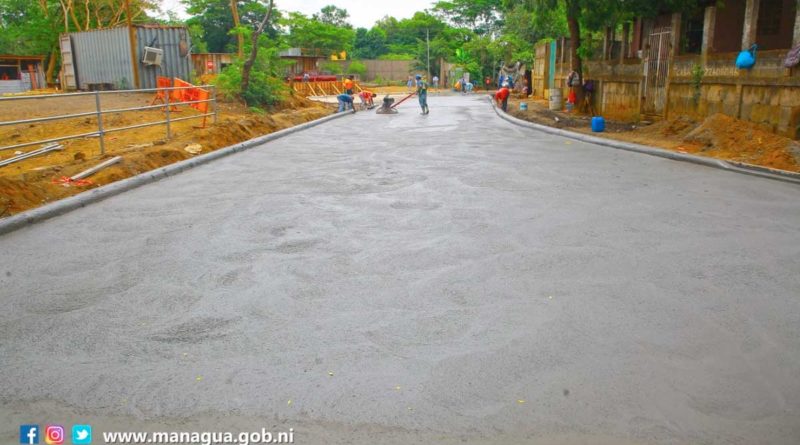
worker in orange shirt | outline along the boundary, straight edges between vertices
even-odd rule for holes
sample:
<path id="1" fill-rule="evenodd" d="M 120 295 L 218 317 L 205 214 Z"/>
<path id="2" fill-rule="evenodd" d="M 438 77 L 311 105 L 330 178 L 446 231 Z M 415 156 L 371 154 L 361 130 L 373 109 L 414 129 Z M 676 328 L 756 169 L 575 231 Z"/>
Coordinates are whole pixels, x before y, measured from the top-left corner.
<path id="1" fill-rule="evenodd" d="M 503 82 L 501 89 L 496 92 L 495 97 L 496 102 L 501 108 L 505 112 L 507 112 L 508 103 L 508 99 L 510 94 L 509 86 L 508 82 Z"/>
<path id="2" fill-rule="evenodd" d="M 350 75 L 344 81 L 344 85 L 345 93 L 352 96 L 355 93 L 353 92 L 355 83 L 354 82 L 354 76 Z"/>

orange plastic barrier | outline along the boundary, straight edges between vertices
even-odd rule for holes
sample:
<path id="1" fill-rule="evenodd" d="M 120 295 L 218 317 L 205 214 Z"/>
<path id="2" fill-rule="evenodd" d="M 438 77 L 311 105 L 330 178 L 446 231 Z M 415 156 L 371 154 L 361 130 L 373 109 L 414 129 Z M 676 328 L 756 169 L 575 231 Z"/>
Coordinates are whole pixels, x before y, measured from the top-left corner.
<path id="1" fill-rule="evenodd" d="M 158 76 L 157 79 L 157 87 L 158 89 L 154 98 L 150 105 L 154 105 L 158 100 L 162 103 L 166 103 L 166 96 L 167 90 L 165 89 L 172 87 L 172 79 L 166 77 Z"/>
<path id="2" fill-rule="evenodd" d="M 166 77 L 158 76 L 157 79 L 157 89 L 156 95 L 151 103 L 152 106 L 157 102 L 165 104 L 168 92 L 167 89 L 172 87 L 172 79 Z M 178 111 L 177 107 L 173 103 L 181 101 L 180 95 L 175 93 L 180 93 L 180 91 L 173 90 L 169 92 L 170 107 L 172 111 Z"/>
<path id="3" fill-rule="evenodd" d="M 167 88 L 173 87 L 178 88 L 184 88 L 186 89 L 171 90 L 169 97 L 171 111 L 178 111 L 176 106 L 190 102 L 204 101 L 209 100 L 211 96 L 209 91 L 201 88 L 195 87 L 194 85 L 179 78 L 172 79 L 160 76 L 156 78 L 158 91 L 152 103 L 155 104 L 158 100 L 162 103 L 166 103 Z M 206 115 L 209 110 L 209 102 L 185 104 Z M 205 128 L 207 115 L 203 119 L 203 126 L 200 128 Z"/>
<path id="4" fill-rule="evenodd" d="M 175 100 L 178 102 L 183 102 L 188 101 L 187 96 L 191 90 L 187 89 L 183 89 L 179 90 L 174 90 L 175 96 Z M 179 78 L 174 78 L 174 85 L 176 88 L 193 87 L 194 85 L 183 80 Z"/>

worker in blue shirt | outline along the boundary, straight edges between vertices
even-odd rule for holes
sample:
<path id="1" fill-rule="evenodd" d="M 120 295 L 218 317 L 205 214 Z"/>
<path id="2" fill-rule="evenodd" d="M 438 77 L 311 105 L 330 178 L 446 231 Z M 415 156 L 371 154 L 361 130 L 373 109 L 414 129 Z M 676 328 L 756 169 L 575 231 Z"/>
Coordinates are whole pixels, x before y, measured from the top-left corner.
<path id="1" fill-rule="evenodd" d="M 420 106 L 422 110 L 422 114 L 429 114 L 429 109 L 427 103 L 427 93 L 428 87 L 427 83 L 423 80 L 421 75 L 417 74 L 416 77 L 416 92 L 418 96 Z"/>

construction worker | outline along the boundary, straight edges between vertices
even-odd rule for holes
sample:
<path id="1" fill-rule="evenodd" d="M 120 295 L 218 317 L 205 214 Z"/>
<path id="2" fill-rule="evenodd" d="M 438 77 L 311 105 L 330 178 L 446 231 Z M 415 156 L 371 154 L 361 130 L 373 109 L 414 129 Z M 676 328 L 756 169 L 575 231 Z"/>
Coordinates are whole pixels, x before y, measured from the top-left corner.
<path id="1" fill-rule="evenodd" d="M 345 93 L 352 96 L 354 93 L 354 76 L 350 75 L 344 81 L 344 85 Z"/>
<path id="2" fill-rule="evenodd" d="M 427 104 L 427 93 L 428 87 L 427 83 L 423 80 L 421 75 L 417 74 L 416 77 L 416 92 L 418 96 L 420 106 L 422 110 L 422 114 L 426 115 L 430 112 Z"/>
<path id="3" fill-rule="evenodd" d="M 367 90 L 363 90 L 359 95 L 364 109 L 370 109 L 374 107 L 374 100 L 375 94 L 372 92 Z"/>
<path id="4" fill-rule="evenodd" d="M 352 112 L 355 113 L 356 111 L 354 104 L 353 96 L 346 93 L 344 93 L 337 96 L 338 106 L 338 112 L 342 112 L 347 110 L 348 106 L 352 108 Z"/>
<path id="5" fill-rule="evenodd" d="M 507 112 L 508 102 L 509 94 L 510 96 L 509 84 L 508 82 L 504 82 L 501 89 L 498 90 L 495 95 L 495 101 L 501 108 L 505 112 Z"/>

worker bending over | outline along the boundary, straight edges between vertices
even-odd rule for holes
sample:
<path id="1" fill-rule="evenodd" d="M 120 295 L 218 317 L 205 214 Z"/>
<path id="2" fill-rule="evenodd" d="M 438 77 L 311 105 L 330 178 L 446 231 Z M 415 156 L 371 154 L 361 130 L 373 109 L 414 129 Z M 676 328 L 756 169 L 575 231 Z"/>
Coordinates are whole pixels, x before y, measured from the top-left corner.
<path id="1" fill-rule="evenodd" d="M 347 110 L 348 106 L 352 108 L 352 112 L 355 113 L 356 111 L 354 104 L 353 96 L 346 93 L 344 93 L 337 96 L 338 106 L 338 112 L 342 112 Z"/>
<path id="2" fill-rule="evenodd" d="M 498 106 L 500 106 L 503 111 L 507 112 L 508 103 L 508 99 L 510 94 L 509 85 L 507 82 L 504 82 L 501 88 L 496 92 L 495 96 L 495 100 Z"/>
<path id="3" fill-rule="evenodd" d="M 359 95 L 363 106 L 365 110 L 368 109 L 372 109 L 374 106 L 374 100 L 375 94 L 367 90 L 363 90 Z"/>

